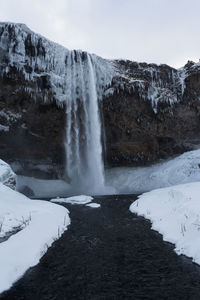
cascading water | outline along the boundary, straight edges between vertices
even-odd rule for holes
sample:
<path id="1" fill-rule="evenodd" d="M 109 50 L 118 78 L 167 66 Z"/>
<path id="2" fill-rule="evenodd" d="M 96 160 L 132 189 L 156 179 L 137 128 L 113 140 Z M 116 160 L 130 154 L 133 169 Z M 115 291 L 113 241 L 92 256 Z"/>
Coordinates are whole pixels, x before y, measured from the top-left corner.
<path id="1" fill-rule="evenodd" d="M 96 57 L 85 52 L 77 51 L 70 51 L 67 58 L 66 69 L 66 87 L 67 91 L 66 114 L 67 121 L 66 130 L 66 141 L 65 145 L 66 149 L 66 174 L 72 190 L 82 192 L 89 192 L 95 194 L 104 193 L 104 166 L 102 156 L 101 131 L 101 125 L 99 111 L 98 99 L 101 95 L 102 81 L 103 79 L 105 85 L 106 79 Z"/>

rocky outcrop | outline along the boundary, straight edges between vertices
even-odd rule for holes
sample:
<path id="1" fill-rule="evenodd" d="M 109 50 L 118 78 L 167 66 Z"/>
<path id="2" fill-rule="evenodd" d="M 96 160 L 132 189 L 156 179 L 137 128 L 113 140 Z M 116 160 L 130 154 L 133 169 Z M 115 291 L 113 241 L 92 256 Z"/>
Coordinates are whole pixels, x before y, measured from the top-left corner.
<path id="1" fill-rule="evenodd" d="M 105 151 L 104 155 L 107 165 L 140 165 L 153 162 L 161 158 L 165 158 L 192 148 L 195 143 L 200 142 L 200 63 L 189 62 L 182 68 L 177 70 L 166 65 L 159 65 L 133 62 L 125 60 L 108 61 L 96 56 L 95 61 L 96 74 L 99 84 L 97 88 L 101 96 L 100 103 L 102 110 L 102 123 L 104 128 L 105 146 Z M 23 24 L 0 23 L 0 157 L 12 163 L 16 171 L 21 174 L 51 177 L 53 169 L 55 177 L 61 176 L 64 168 L 65 154 L 64 145 L 65 133 L 67 96 L 66 69 L 69 52 L 66 48 L 52 42 L 39 35 L 34 33 Z M 83 62 L 87 53 L 81 52 Z M 76 60 L 76 51 L 73 52 Z"/>

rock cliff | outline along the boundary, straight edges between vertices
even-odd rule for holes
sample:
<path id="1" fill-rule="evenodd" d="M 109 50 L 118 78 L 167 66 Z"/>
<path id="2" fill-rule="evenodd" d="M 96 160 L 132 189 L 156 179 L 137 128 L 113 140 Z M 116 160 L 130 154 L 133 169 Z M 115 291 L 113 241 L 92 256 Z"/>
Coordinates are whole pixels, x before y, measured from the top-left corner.
<path id="1" fill-rule="evenodd" d="M 117 61 L 120 72 L 120 77 L 113 77 L 112 86 L 105 92 L 103 104 L 103 110 L 105 129 L 107 140 L 107 159 L 109 164 L 118 165 L 124 164 L 128 165 L 137 164 L 142 164 L 154 161 L 160 158 L 166 158 L 192 148 L 194 145 L 199 143 L 200 133 L 200 63 L 189 62 L 182 68 L 177 70 L 166 65 L 158 65 L 125 61 Z"/>
<path id="2" fill-rule="evenodd" d="M 95 55 L 95 65 L 98 82 L 98 89 L 101 90 L 99 102 L 101 107 L 105 146 L 104 157 L 107 165 L 143 165 L 184 151 L 191 148 L 200 141 L 200 63 L 189 62 L 182 68 L 177 70 L 166 65 L 159 65 L 133 62 L 125 60 L 105 60 Z M 64 144 L 66 119 L 66 69 L 69 50 L 33 32 L 23 24 L 5 23 L 0 23 L 0 157 L 5 160 L 11 162 L 15 171 L 24 174 L 51 177 L 53 167 L 55 176 L 62 175 L 65 158 Z M 81 52 L 83 61 L 86 52 Z M 73 52 L 76 58 L 76 51 Z"/>

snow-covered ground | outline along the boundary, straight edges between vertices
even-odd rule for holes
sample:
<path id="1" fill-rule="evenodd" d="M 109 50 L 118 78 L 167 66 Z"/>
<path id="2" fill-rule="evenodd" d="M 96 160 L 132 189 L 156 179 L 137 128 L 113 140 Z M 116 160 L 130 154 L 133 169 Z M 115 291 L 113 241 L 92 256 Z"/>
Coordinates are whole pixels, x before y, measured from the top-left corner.
<path id="1" fill-rule="evenodd" d="M 15 281 L 21 277 L 28 268 L 36 265 L 47 250 L 56 239 L 58 239 L 70 223 L 69 214 L 68 210 L 61 206 L 49 202 L 37 200 L 31 200 L 25 196 L 3 184 L 9 182 L 10 184 L 10 179 L 15 179 L 15 175 L 7 164 L 0 160 L 0 293 L 10 288 Z"/>
<path id="2" fill-rule="evenodd" d="M 114 168 L 106 171 L 106 180 L 107 184 L 114 187 L 118 192 L 123 194 L 132 193 L 138 194 L 159 188 L 185 183 L 200 181 L 200 149 L 188 152 L 187 152 L 173 159 L 147 167 L 127 168 Z"/>
<path id="3" fill-rule="evenodd" d="M 90 203 L 93 199 L 93 197 L 85 195 L 79 195 L 75 196 L 66 198 L 57 198 L 49 200 L 52 202 L 59 203 L 64 203 L 77 204 L 81 204 L 79 205 Z"/>
<path id="4" fill-rule="evenodd" d="M 9 289 L 14 282 L 23 275 L 28 268 L 37 264 L 42 256 L 56 239 L 58 239 L 70 223 L 67 209 L 58 205 L 44 201 L 36 200 L 32 200 L 0 183 L 0 236 L 3 237 L 11 231 L 18 229 L 22 229 L 20 231 L 14 234 L 7 240 L 1 243 L 0 244 L 0 293 L 7 289 Z"/>
<path id="5" fill-rule="evenodd" d="M 127 168 L 125 173 L 118 169 L 111 171 L 110 178 L 114 186 L 118 185 L 118 189 L 124 193 L 139 193 L 153 190 L 140 196 L 138 200 L 131 205 L 130 210 L 133 212 L 143 216 L 152 221 L 152 228 L 163 234 L 163 239 L 167 241 L 175 244 L 175 251 L 179 254 L 183 254 L 193 258 L 194 261 L 200 264 L 200 177 L 200 149 L 187 152 L 173 159 L 149 167 L 139 168 Z"/>
<path id="6" fill-rule="evenodd" d="M 101 206 L 100 204 L 96 203 L 91 203 L 91 202 L 94 198 L 90 196 L 84 195 L 79 195 L 75 196 L 66 198 L 58 198 L 52 199 L 49 201 L 56 203 L 66 203 L 82 205 L 86 204 L 86 206 L 93 208 L 100 208 Z"/>
<path id="7" fill-rule="evenodd" d="M 175 250 L 177 254 L 183 254 L 192 258 L 194 262 L 200 264 L 200 182 L 195 182 L 193 183 L 183 184 L 161 189 L 158 189 L 141 195 L 138 200 L 133 203 L 130 208 L 131 212 L 141 215 L 152 221 L 152 228 L 162 234 L 164 240 L 175 244 Z"/>
<path id="8" fill-rule="evenodd" d="M 79 195 L 75 196 L 66 198 L 57 198 L 49 200 L 52 202 L 59 203 L 66 203 L 82 205 L 86 204 L 86 206 L 93 208 L 100 208 L 101 206 L 100 204 L 96 203 L 91 203 L 91 202 L 94 198 L 90 196 L 84 195 Z"/>

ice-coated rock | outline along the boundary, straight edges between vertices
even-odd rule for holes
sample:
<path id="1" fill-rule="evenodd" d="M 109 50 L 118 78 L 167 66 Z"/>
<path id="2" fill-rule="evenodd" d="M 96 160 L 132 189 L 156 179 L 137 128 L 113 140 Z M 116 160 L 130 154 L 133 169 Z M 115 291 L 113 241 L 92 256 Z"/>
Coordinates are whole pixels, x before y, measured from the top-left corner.
<path id="1" fill-rule="evenodd" d="M 9 187 L 13 189 L 15 189 L 16 185 L 16 175 L 12 170 L 11 168 L 7 163 L 0 159 L 0 182 Z"/>

